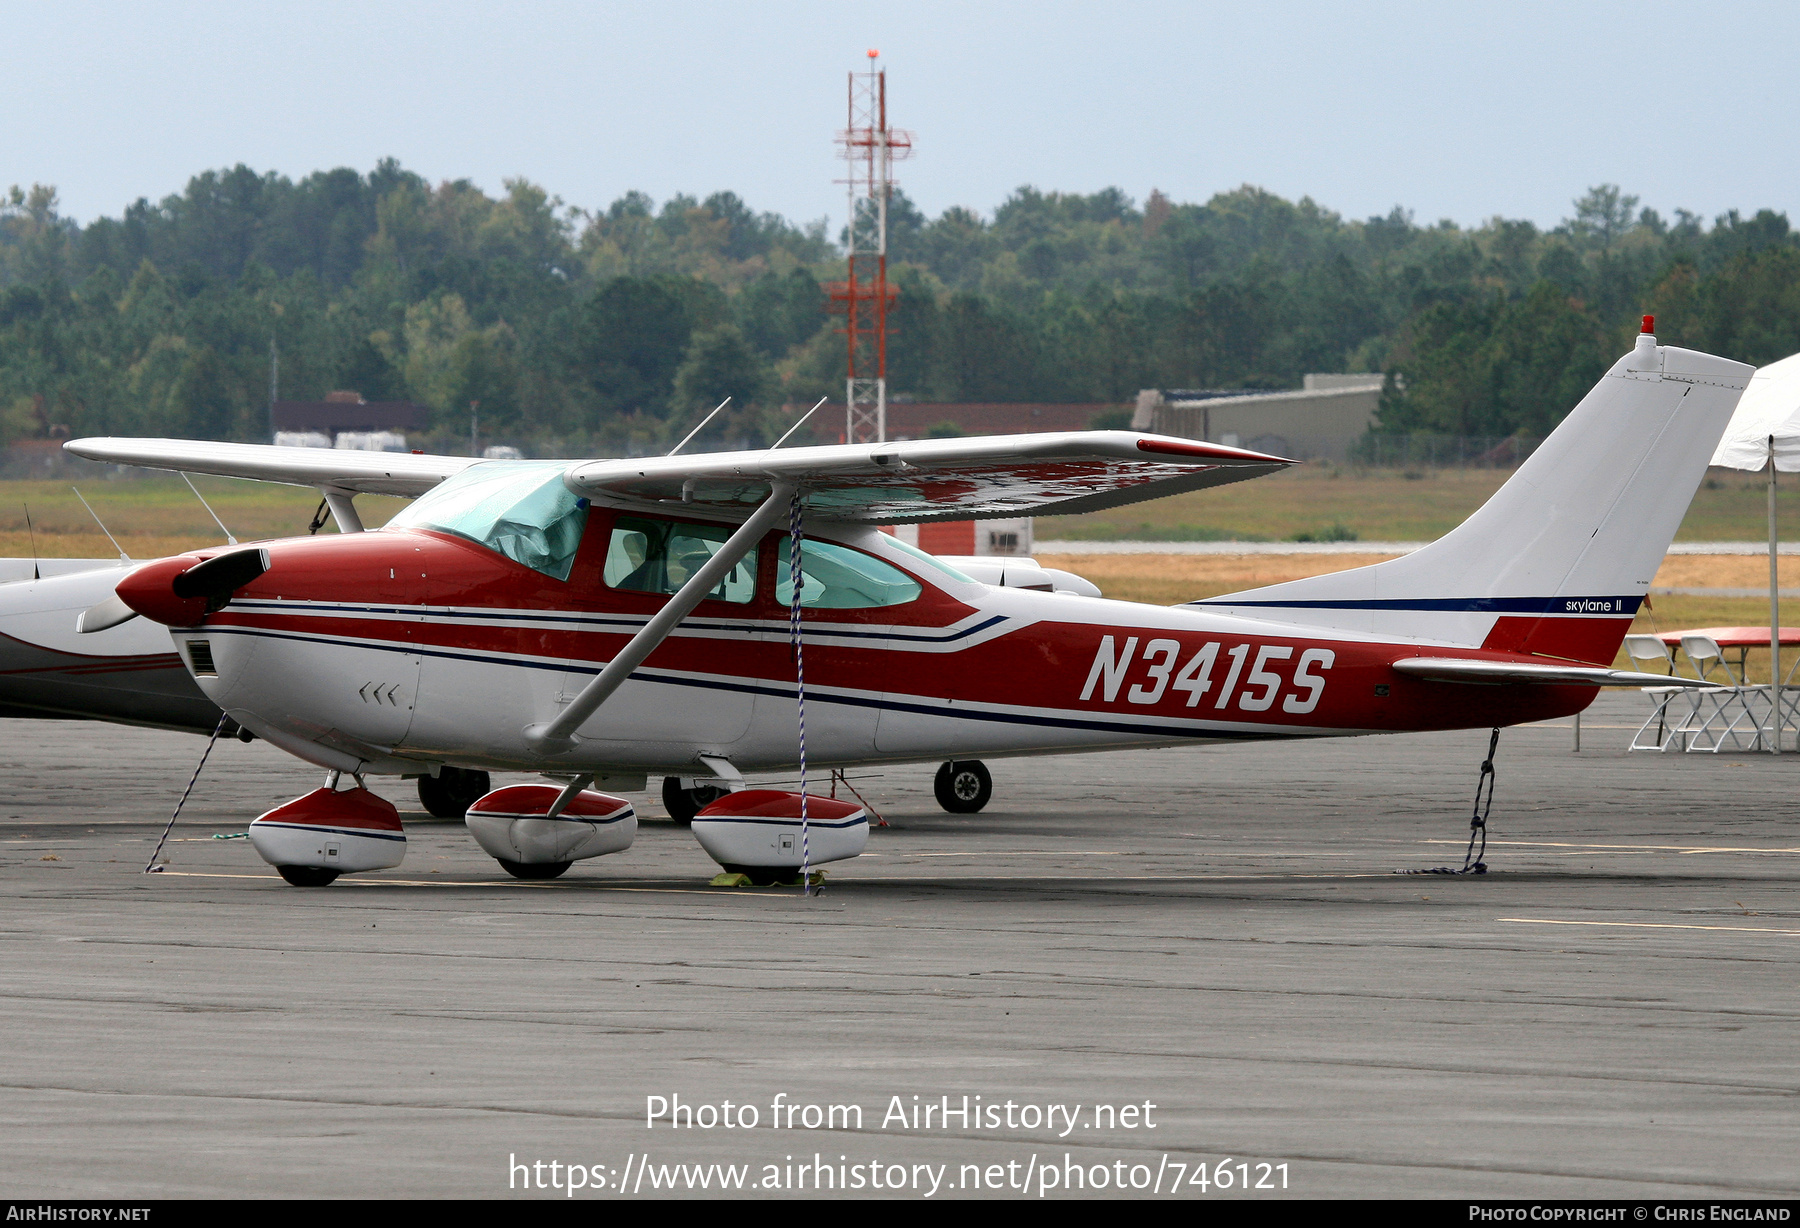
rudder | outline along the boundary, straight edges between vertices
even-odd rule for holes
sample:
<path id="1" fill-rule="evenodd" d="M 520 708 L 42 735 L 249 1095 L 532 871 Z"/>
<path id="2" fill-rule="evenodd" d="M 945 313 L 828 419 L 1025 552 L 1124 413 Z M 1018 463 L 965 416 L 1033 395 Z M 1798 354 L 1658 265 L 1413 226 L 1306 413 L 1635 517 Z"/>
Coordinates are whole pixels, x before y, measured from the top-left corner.
<path id="1" fill-rule="evenodd" d="M 1406 557 L 1362 568 L 1190 603 L 1263 619 L 1597 662 L 1612 660 L 1705 472 L 1706 465 L 1754 368 L 1719 357 L 1658 344 L 1646 332 L 1504 485 L 1457 529 Z"/>

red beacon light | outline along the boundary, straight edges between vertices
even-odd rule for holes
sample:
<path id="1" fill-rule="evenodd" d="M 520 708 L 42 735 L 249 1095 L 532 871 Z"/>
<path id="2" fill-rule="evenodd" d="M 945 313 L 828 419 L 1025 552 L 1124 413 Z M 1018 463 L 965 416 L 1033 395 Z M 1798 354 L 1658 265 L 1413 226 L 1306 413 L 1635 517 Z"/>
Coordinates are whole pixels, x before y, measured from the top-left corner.
<path id="1" fill-rule="evenodd" d="M 1642 319 L 1640 332 L 1644 334 L 1654 334 L 1654 315 L 1642 315 Z"/>

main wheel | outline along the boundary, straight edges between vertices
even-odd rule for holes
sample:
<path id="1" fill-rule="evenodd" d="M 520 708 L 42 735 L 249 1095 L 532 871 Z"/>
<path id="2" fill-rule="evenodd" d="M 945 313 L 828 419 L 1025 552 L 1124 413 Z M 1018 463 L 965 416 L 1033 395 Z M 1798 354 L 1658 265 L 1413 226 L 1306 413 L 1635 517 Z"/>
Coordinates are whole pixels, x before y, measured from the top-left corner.
<path id="1" fill-rule="evenodd" d="M 934 793 L 941 807 L 950 813 L 974 813 L 980 811 L 990 800 L 992 793 L 992 781 L 990 773 L 982 762 L 970 760 L 943 763 L 938 770 L 934 782 Z"/>
<path id="2" fill-rule="evenodd" d="M 340 871 L 319 867 L 284 865 L 276 868 L 285 881 L 292 885 L 302 887 L 321 887 L 331 884 L 339 875 Z"/>
<path id="3" fill-rule="evenodd" d="M 491 790 L 490 775 L 484 771 L 443 767 L 437 777 L 420 776 L 417 783 L 419 798 L 426 810 L 436 818 L 462 818 L 472 804 Z"/>
<path id="4" fill-rule="evenodd" d="M 547 880 L 559 877 L 571 866 L 572 862 L 532 863 L 522 863 L 501 859 L 497 859 L 501 867 L 514 877 L 524 880 Z"/>
<path id="5" fill-rule="evenodd" d="M 662 801 L 672 820 L 678 825 L 689 826 L 701 808 L 726 795 L 728 789 L 711 786 L 697 786 L 691 789 L 681 788 L 678 777 L 666 777 L 662 787 Z"/>
<path id="6" fill-rule="evenodd" d="M 755 867 L 739 865 L 722 865 L 727 874 L 741 874 L 747 877 L 754 886 L 768 886 L 797 881 L 799 873 L 798 868 Z"/>

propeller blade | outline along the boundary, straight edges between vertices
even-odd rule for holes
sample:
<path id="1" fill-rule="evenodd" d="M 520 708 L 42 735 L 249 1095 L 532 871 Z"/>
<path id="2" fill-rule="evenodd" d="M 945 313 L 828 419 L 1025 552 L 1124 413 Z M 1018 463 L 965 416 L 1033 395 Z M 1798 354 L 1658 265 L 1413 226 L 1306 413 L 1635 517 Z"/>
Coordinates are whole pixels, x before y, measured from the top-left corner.
<path id="1" fill-rule="evenodd" d="M 267 571 L 270 565 L 268 551 L 262 547 L 220 554 L 181 573 L 174 578 L 171 586 L 175 595 L 183 600 L 202 598 L 222 604 L 237 590 L 248 584 Z"/>
<path id="2" fill-rule="evenodd" d="M 102 631 L 121 624 L 140 615 L 115 594 L 84 611 L 77 617 L 77 633 L 92 633 Z"/>

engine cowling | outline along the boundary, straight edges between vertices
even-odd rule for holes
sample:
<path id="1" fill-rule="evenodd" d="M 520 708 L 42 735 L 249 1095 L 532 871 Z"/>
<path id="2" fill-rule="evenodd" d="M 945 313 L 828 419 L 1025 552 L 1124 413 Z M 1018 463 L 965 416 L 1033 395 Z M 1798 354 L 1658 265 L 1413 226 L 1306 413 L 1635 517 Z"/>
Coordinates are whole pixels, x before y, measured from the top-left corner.
<path id="1" fill-rule="evenodd" d="M 692 832 L 705 851 L 722 866 L 797 870 L 803 863 L 803 853 L 812 866 L 847 859 L 862 854 L 868 841 L 869 825 L 866 810 L 859 805 L 809 794 L 806 798 L 807 828 L 802 832 L 800 794 L 786 791 L 746 789 L 731 793 L 701 809 L 692 822 Z"/>
<path id="2" fill-rule="evenodd" d="M 633 805 L 625 799 L 590 790 L 579 792 L 555 819 L 545 817 L 562 791 L 554 785 L 525 784 L 502 787 L 479 798 L 466 812 L 465 823 L 481 848 L 496 859 L 527 865 L 565 863 L 623 851 L 633 844 L 638 826 Z"/>

